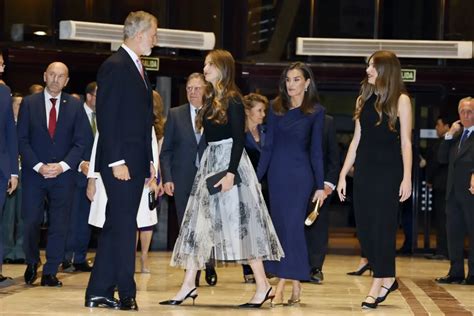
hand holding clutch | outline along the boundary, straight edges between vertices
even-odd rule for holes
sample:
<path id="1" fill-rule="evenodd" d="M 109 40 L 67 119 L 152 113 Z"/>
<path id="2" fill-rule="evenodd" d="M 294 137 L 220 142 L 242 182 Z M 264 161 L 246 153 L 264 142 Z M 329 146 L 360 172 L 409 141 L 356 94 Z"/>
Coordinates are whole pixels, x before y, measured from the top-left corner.
<path id="1" fill-rule="evenodd" d="M 227 173 L 227 169 L 223 171 L 219 172 L 207 178 L 206 179 L 206 185 L 210 195 L 213 195 L 219 192 L 221 192 L 222 188 L 222 186 L 214 187 Z M 237 185 L 241 183 L 241 179 L 239 174 L 237 173 L 236 172 L 234 179 L 234 185 Z"/>
<path id="2" fill-rule="evenodd" d="M 307 226 L 311 226 L 317 218 L 319 214 L 319 211 L 321 204 L 319 199 L 317 199 L 313 210 L 314 211 L 310 212 L 305 221 L 305 225 Z"/>

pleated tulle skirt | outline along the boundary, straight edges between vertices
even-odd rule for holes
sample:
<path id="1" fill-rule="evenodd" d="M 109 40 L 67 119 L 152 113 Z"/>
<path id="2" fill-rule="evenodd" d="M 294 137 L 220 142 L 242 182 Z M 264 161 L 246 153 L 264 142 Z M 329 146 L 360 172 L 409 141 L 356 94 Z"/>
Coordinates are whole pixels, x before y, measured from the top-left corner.
<path id="1" fill-rule="evenodd" d="M 210 195 L 206 185 L 206 178 L 227 169 L 229 164 L 233 139 L 226 139 L 216 142 L 210 142 L 203 155 L 193 185 L 171 260 L 171 266 L 177 266 L 187 269 L 204 269 L 206 263 L 214 259 L 219 261 L 245 263 L 255 259 L 266 260 L 279 260 L 284 254 L 270 217 L 253 167 L 245 151 L 243 153 L 238 168 L 238 173 L 243 181 L 238 185 L 234 185 L 231 190 Z"/>

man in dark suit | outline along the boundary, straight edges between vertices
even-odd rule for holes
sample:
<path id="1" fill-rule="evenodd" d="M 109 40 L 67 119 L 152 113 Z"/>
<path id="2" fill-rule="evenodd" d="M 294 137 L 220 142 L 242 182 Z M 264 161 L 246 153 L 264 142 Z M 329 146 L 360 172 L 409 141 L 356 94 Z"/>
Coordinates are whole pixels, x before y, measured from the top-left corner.
<path id="1" fill-rule="evenodd" d="M 427 185 L 432 189 L 433 207 L 433 211 L 435 218 L 434 226 L 436 230 L 436 253 L 425 256 L 427 259 L 444 260 L 448 258 L 448 252 L 446 226 L 446 189 L 448 170 L 448 163 L 439 163 L 438 156 L 439 147 L 444 138 L 445 134 L 449 131 L 450 125 L 445 117 L 441 116 L 437 118 L 435 127 L 438 138 L 431 147 L 428 155 L 427 155 L 426 178 Z"/>
<path id="2" fill-rule="evenodd" d="M 327 251 L 328 239 L 329 213 L 329 206 L 332 194 L 337 183 L 340 166 L 340 160 L 339 147 L 336 138 L 336 131 L 333 116 L 325 115 L 323 134 L 323 149 L 324 171 L 325 180 L 324 183 L 324 190 L 327 196 L 322 207 L 320 209 L 319 215 L 315 222 L 310 226 L 305 228 L 305 232 L 311 269 L 310 274 L 310 281 L 319 284 L 324 280 L 324 276 L 322 270 L 323 265 Z"/>
<path id="3" fill-rule="evenodd" d="M 0 84 L 0 220 L 2 217 L 2 213 L 6 195 L 5 192 L 11 195 L 18 185 L 18 149 L 17 136 L 13 113 L 10 89 L 4 84 Z M 3 232 L 1 228 L 2 226 L 0 222 L 0 284 L 8 279 L 2 275 L 3 247 Z M 3 73 L 5 67 L 2 53 L 0 51 L 0 73 Z"/>
<path id="4" fill-rule="evenodd" d="M 160 162 L 163 178 L 164 188 L 167 195 L 174 198 L 179 226 L 181 224 L 197 170 L 199 159 L 202 155 L 206 145 L 204 137 L 201 137 L 201 131 L 197 131 L 195 127 L 195 119 L 199 110 L 203 105 L 206 86 L 206 82 L 204 76 L 199 73 L 194 73 L 189 76 L 186 84 L 187 98 L 189 103 L 170 109 L 165 126 L 165 135 L 160 155 Z M 217 275 L 214 268 L 211 264 L 206 264 L 206 282 L 213 287 L 217 282 Z M 198 272 L 196 279 L 196 284 L 199 284 L 200 273 Z"/>
<path id="5" fill-rule="evenodd" d="M 63 286 L 56 276 L 59 265 L 63 258 L 70 211 L 74 188 L 75 171 L 81 159 L 86 143 L 85 131 L 87 127 L 87 119 L 80 103 L 62 90 L 68 82 L 68 69 L 66 65 L 60 62 L 54 62 L 49 65 L 44 74 L 44 80 L 47 86 L 43 92 L 25 97 L 20 108 L 18 123 L 18 130 L 19 148 L 22 159 L 22 178 L 23 182 L 22 213 L 24 224 L 24 245 L 27 267 L 24 276 L 26 284 L 32 284 L 36 280 L 39 261 L 39 232 L 44 210 L 44 201 L 47 197 L 49 204 L 49 216 L 48 239 L 46 249 L 46 262 L 44 266 L 41 281 L 41 286 Z"/>
<path id="6" fill-rule="evenodd" d="M 124 42 L 117 52 L 107 59 L 100 67 L 97 78 L 98 87 L 97 102 L 97 126 L 100 133 L 96 157 L 96 171 L 100 172 L 108 199 L 106 210 L 106 218 L 99 241 L 96 257 L 86 293 L 85 306 L 90 307 L 102 306 L 127 310 L 139 310 L 136 301 L 136 285 L 134 280 L 135 264 L 135 244 L 137 228 L 136 218 L 144 184 L 153 185 L 155 174 L 153 163 L 151 141 L 153 119 L 152 88 L 138 56 L 149 55 L 157 40 L 157 19 L 147 12 L 130 12 L 124 23 Z M 118 288 L 120 303 L 114 297 L 114 287 Z"/>
<path id="7" fill-rule="evenodd" d="M 96 113 L 95 113 L 97 86 L 96 82 L 90 82 L 85 89 L 85 101 L 83 105 L 84 110 L 87 116 L 90 128 L 87 132 L 88 145 L 84 151 L 83 157 L 76 174 L 76 183 L 68 234 L 66 243 L 65 256 L 62 265 L 63 271 L 80 271 L 89 272 L 93 269 L 86 260 L 86 258 L 91 232 L 88 222 L 90 207 L 90 201 L 87 197 L 86 193 L 87 181 L 87 175 L 89 168 L 89 161 L 91 154 L 93 140 L 96 130 Z"/>
<path id="8" fill-rule="evenodd" d="M 474 196 L 470 191 L 471 174 L 474 169 L 474 98 L 468 97 L 459 101 L 458 110 L 460 120 L 453 123 L 450 129 L 446 134 L 445 139 L 441 144 L 439 150 L 439 158 L 440 162 L 449 163 L 446 198 L 447 235 L 450 264 L 450 268 L 448 275 L 435 279 L 439 283 L 462 283 L 470 285 L 474 285 L 474 252 L 472 248 L 468 258 L 468 271 L 467 276 L 464 280 L 465 273 L 464 266 L 464 239 L 466 234 L 468 235 L 471 248 L 474 244 Z"/>

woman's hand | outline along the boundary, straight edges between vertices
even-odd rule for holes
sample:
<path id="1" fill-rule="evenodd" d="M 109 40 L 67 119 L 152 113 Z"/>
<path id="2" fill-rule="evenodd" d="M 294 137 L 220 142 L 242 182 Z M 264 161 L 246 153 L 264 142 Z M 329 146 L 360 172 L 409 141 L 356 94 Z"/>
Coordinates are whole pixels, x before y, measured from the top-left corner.
<path id="1" fill-rule="evenodd" d="M 96 179 L 94 178 L 89 178 L 88 181 L 86 190 L 86 194 L 89 200 L 92 202 L 96 191 L 96 187 L 95 183 Z"/>
<path id="2" fill-rule="evenodd" d="M 234 183 L 234 179 L 235 175 L 233 173 L 227 172 L 227 174 L 218 182 L 214 185 L 214 187 L 218 187 L 221 186 L 221 192 L 226 192 L 230 190 L 233 187 Z"/>
<path id="3" fill-rule="evenodd" d="M 345 177 L 341 176 L 340 175 L 339 179 L 336 190 L 337 190 L 338 195 L 341 202 L 345 201 L 346 197 L 346 181 Z"/>
<path id="4" fill-rule="evenodd" d="M 409 179 L 403 179 L 400 186 L 399 192 L 400 200 L 398 201 L 403 202 L 406 200 L 410 197 L 412 191 L 412 187 L 411 180 Z"/>
<path id="5" fill-rule="evenodd" d="M 322 206 L 324 201 L 325 200 L 327 196 L 324 190 L 322 189 L 318 190 L 316 190 L 313 197 L 312 202 L 315 203 L 318 199 L 320 202 L 320 206 Z"/>

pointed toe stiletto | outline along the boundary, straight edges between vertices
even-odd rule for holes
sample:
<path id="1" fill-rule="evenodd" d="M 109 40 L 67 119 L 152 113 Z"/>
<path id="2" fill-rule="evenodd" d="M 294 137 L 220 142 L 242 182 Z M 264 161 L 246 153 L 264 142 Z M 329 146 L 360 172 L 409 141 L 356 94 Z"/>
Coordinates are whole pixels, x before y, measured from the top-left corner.
<path id="1" fill-rule="evenodd" d="M 276 295 L 270 295 L 271 291 L 272 291 L 272 287 L 270 287 L 267 292 L 265 297 L 263 301 L 259 303 L 247 303 L 239 305 L 239 308 L 259 308 L 266 302 L 264 301 L 270 300 L 270 304 L 275 296 Z"/>
<path id="2" fill-rule="evenodd" d="M 365 298 L 371 298 L 375 301 L 372 303 L 371 303 L 364 301 L 361 303 L 361 307 L 364 309 L 373 309 L 377 308 L 378 303 L 377 302 L 376 298 L 372 296 L 368 296 Z"/>
<path id="3" fill-rule="evenodd" d="M 384 286 L 381 287 L 387 290 L 387 291 L 385 295 L 380 297 L 381 296 L 377 297 L 376 302 L 378 304 L 383 302 L 387 298 L 390 293 L 398 289 L 399 287 L 399 285 L 396 279 L 395 280 L 390 287 L 391 288 L 388 288 Z"/>
<path id="4" fill-rule="evenodd" d="M 195 299 L 197 298 L 198 294 L 192 294 L 198 289 L 194 288 L 181 300 L 170 300 L 162 301 L 158 304 L 163 305 L 179 305 L 185 301 L 186 299 L 191 298 L 193 299 L 193 306 L 195 303 Z"/>
<path id="5" fill-rule="evenodd" d="M 347 275 L 357 276 L 361 276 L 363 274 L 368 270 L 370 275 L 372 274 L 372 270 L 370 265 L 371 264 L 367 263 L 358 270 L 350 272 L 347 273 Z"/>

